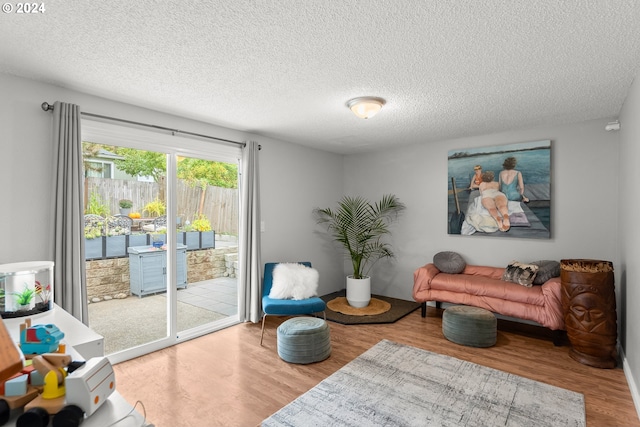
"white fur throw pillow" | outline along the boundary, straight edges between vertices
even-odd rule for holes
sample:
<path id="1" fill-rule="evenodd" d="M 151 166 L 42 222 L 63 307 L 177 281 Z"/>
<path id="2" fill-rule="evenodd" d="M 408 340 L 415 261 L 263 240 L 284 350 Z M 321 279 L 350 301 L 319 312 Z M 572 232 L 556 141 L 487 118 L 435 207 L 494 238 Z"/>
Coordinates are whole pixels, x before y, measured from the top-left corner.
<path id="1" fill-rule="evenodd" d="M 316 269 L 297 263 L 279 263 L 274 267 L 273 274 L 273 282 L 269 297 L 276 299 L 285 299 L 302 300 L 317 295 L 317 291 L 319 274 Z"/>

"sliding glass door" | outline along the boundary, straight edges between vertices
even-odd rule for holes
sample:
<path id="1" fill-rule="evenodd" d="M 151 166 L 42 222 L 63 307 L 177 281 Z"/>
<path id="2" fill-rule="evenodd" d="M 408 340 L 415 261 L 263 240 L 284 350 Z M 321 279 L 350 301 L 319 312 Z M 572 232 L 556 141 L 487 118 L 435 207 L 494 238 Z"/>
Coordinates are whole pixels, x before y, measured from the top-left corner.
<path id="1" fill-rule="evenodd" d="M 105 338 L 105 352 L 116 363 L 238 322 L 238 284 L 236 280 L 238 244 L 238 153 L 215 144 L 125 128 L 94 126 L 83 124 L 85 179 L 85 251 L 87 287 L 89 302 L 89 326 Z"/>
<path id="2" fill-rule="evenodd" d="M 238 302 L 237 264 L 238 256 L 238 164 L 205 159 L 201 157 L 183 156 L 178 155 L 177 160 L 176 205 L 176 215 L 178 255 L 178 275 L 185 269 L 188 285 L 177 293 L 177 322 L 178 336 L 183 338 L 194 334 L 213 322 L 225 322 L 238 316 Z M 187 262 L 184 268 L 180 263 L 182 250 L 187 252 Z"/>
<path id="3" fill-rule="evenodd" d="M 117 145 L 109 145 L 85 141 L 83 145 L 85 176 L 84 184 L 85 204 L 85 264 L 89 305 L 89 327 L 105 337 L 105 354 L 111 354 L 168 338 L 168 307 L 165 296 L 170 279 L 167 253 L 170 246 L 176 245 L 166 240 L 167 170 L 168 154 L 156 151 L 143 150 Z"/>

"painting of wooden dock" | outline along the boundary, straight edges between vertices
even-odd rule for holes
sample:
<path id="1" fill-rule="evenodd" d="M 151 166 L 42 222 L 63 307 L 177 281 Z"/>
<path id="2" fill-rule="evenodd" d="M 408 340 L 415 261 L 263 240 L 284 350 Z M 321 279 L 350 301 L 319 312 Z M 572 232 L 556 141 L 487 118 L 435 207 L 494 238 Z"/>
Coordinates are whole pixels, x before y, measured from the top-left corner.
<path id="1" fill-rule="evenodd" d="M 459 205 L 465 219 L 460 230 L 449 228 L 448 233 L 472 236 L 547 239 L 551 238 L 551 140 L 543 140 L 484 147 L 452 150 L 448 152 L 448 220 L 457 214 L 454 192 L 457 196 Z M 494 184 L 478 185 L 484 181 L 488 183 L 490 175 L 485 172 L 492 172 Z M 498 202 L 500 209 L 493 210 L 494 204 L 491 200 L 483 201 L 483 196 Z M 506 207 L 501 203 L 505 198 L 507 202 Z M 456 182 L 456 189 L 451 183 Z M 499 189 L 495 193 L 492 188 Z"/>

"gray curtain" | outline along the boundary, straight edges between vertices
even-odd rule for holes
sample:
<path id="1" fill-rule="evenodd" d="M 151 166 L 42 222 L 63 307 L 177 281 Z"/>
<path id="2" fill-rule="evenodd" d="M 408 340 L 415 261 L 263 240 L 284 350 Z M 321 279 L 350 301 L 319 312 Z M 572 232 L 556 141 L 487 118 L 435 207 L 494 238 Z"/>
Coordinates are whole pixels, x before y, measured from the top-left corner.
<path id="1" fill-rule="evenodd" d="M 240 243 L 240 256 L 241 276 L 239 315 L 241 321 L 250 321 L 256 323 L 261 319 L 261 298 L 262 288 L 261 277 L 262 273 L 261 258 L 260 219 L 259 177 L 258 156 L 260 147 L 255 141 L 248 141 L 243 149 L 241 171 L 241 187 L 242 191 L 240 235 L 242 239 Z"/>
<path id="2" fill-rule="evenodd" d="M 54 302 L 85 324 L 88 324 L 84 250 L 83 189 L 83 165 L 80 106 L 55 101 L 53 115 L 54 171 L 53 176 L 53 206 L 52 213 L 54 238 L 53 243 L 54 277 Z"/>

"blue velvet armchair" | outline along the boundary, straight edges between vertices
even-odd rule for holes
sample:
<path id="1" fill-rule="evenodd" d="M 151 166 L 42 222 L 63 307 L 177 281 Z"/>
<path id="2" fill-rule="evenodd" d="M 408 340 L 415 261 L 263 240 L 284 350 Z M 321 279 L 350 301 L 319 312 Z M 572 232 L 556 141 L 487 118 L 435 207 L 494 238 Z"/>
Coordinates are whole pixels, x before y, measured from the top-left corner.
<path id="1" fill-rule="evenodd" d="M 281 316 L 288 316 L 310 314 L 318 313 L 322 312 L 326 321 L 326 304 L 320 297 L 312 297 L 304 300 L 276 299 L 269 297 L 273 282 L 273 270 L 278 263 L 266 263 L 264 272 L 262 304 L 263 315 L 262 322 L 261 339 L 260 343 L 262 346 L 266 315 Z M 311 262 L 298 262 L 302 264 L 311 268 Z"/>

